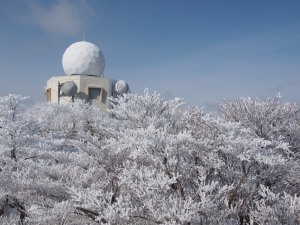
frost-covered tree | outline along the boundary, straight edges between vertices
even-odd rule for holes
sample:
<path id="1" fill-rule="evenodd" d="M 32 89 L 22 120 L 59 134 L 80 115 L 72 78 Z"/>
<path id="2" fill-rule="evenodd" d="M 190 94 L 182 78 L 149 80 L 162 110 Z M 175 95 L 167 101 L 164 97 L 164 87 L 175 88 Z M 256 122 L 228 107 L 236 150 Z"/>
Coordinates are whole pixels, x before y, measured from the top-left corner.
<path id="1" fill-rule="evenodd" d="M 270 141 L 273 146 L 281 146 L 281 148 L 277 148 L 285 159 L 285 164 L 275 170 L 264 172 L 265 173 L 260 175 L 265 178 L 264 185 L 265 185 L 272 189 L 274 186 L 280 190 L 287 190 L 291 195 L 299 193 L 299 179 L 296 174 L 299 173 L 299 165 L 300 153 L 299 149 L 300 145 L 300 108 L 297 104 L 287 103 L 282 103 L 280 100 L 280 95 L 273 99 L 254 100 L 250 98 L 243 98 L 238 101 L 226 101 L 221 104 L 224 116 L 226 120 L 238 122 L 242 124 L 242 126 L 249 128 L 259 136 L 266 140 Z"/>
<path id="2" fill-rule="evenodd" d="M 13 221 L 18 216 L 24 221 L 31 224 L 59 224 L 76 220 L 84 224 L 90 220 L 89 213 L 82 209 L 76 208 L 71 203 L 67 187 L 88 186 L 94 184 L 94 180 L 102 176 L 97 160 L 105 153 L 99 148 L 92 147 L 91 143 L 99 143 L 107 134 L 105 127 L 110 131 L 112 123 L 108 124 L 100 110 L 79 101 L 72 106 L 48 104 L 38 105 L 26 111 L 21 109 L 23 98 L 19 96 L 12 96 L 4 97 L 2 105 L 1 130 L 2 137 L 1 154 L 6 157 L 1 157 L 2 166 L 0 171 L 1 181 L 1 214 L 8 216 L 14 213 Z M 11 105 L 14 110 L 8 111 Z M 97 134 L 96 138 L 92 137 Z"/>
<path id="3" fill-rule="evenodd" d="M 255 202 L 255 208 L 250 213 L 251 222 L 258 224 L 266 224 L 279 225 L 283 224 L 290 225 L 300 224 L 300 198 L 296 195 L 292 196 L 288 194 L 284 191 L 276 194 L 272 192 L 267 188 L 262 185 L 259 194 L 262 197 Z"/>
<path id="4" fill-rule="evenodd" d="M 254 174 L 252 175 L 255 179 L 257 188 L 255 190 L 257 194 L 252 204 L 252 209 L 258 208 L 259 213 L 264 213 L 261 206 L 274 208 L 276 204 L 290 205 L 290 201 L 298 201 L 295 195 L 299 195 L 300 186 L 299 171 L 299 151 L 300 109 L 297 104 L 285 103 L 280 103 L 280 95 L 273 99 L 259 99 L 243 98 L 237 101 L 226 101 L 221 104 L 224 120 L 237 122 L 254 133 L 259 137 L 269 142 L 267 149 L 273 149 L 273 154 L 267 156 L 262 148 L 259 152 L 260 155 L 265 156 L 263 160 L 252 168 Z M 269 218 L 263 222 L 266 224 L 299 224 L 299 217 L 293 222 L 277 222 L 284 221 L 274 209 L 272 217 L 276 218 L 272 223 Z M 295 210 L 299 213 L 299 209 L 293 209 L 286 207 L 282 212 L 283 217 L 290 214 L 295 214 Z M 272 203 L 269 199 L 275 194 L 278 199 L 277 204 Z M 265 194 L 262 195 L 259 187 L 263 188 Z M 281 156 L 281 160 L 276 160 L 276 155 Z M 264 220 L 258 219 L 259 224 Z M 290 195 L 290 198 L 285 196 Z M 277 163 L 281 161 L 283 163 Z M 266 214 L 271 212 L 265 212 Z"/>
<path id="5" fill-rule="evenodd" d="M 191 107 L 186 113 L 192 115 L 187 117 L 185 124 L 192 132 L 193 136 L 197 138 L 198 151 L 195 157 L 201 166 L 202 164 L 206 170 L 206 181 L 217 181 L 220 186 L 226 185 L 231 187 L 229 191 L 223 193 L 226 197 L 224 201 L 225 208 L 217 214 L 225 213 L 229 214 L 222 214 L 222 218 L 230 218 L 238 224 L 245 224 L 250 221 L 248 214 L 252 207 L 256 198 L 260 197 L 256 195 L 258 186 L 262 183 L 259 173 L 263 173 L 267 167 L 271 170 L 277 167 L 284 165 L 285 159 L 280 153 L 283 148 L 287 148 L 285 144 L 277 145 L 270 145 L 270 141 L 261 138 L 249 129 L 245 128 L 241 123 L 227 121 L 218 116 L 210 114 L 206 114 L 202 111 Z"/>
<path id="6" fill-rule="evenodd" d="M 144 95 L 127 94 L 114 99 L 110 116 L 103 115 L 100 109 L 79 100 L 70 105 L 42 104 L 26 108 L 23 104 L 25 97 L 12 95 L 0 98 L 0 164 L 0 223 L 13 224 L 17 223 L 26 224 L 220 224 L 235 225 L 280 224 L 299 224 L 299 175 L 300 169 L 298 148 L 299 122 L 299 108 L 296 104 L 280 103 L 278 98 L 263 100 L 243 99 L 237 102 L 227 101 L 222 103 L 223 114 L 219 115 L 208 113 L 196 107 L 185 107 L 182 99 L 177 98 L 169 100 L 163 98 L 156 92 L 151 93 L 146 90 Z"/>
<path id="7" fill-rule="evenodd" d="M 158 93 L 149 94 L 146 90 L 144 96 L 132 95 L 127 95 L 115 100 L 113 108 L 111 112 L 114 118 L 118 120 L 118 136 L 110 140 L 110 149 L 121 158 L 117 167 L 115 181 L 116 185 L 114 189 L 106 193 L 96 190 L 71 189 L 75 203 L 97 211 L 99 215 L 97 220 L 113 223 L 132 224 L 181 224 L 201 221 L 202 217 L 215 222 L 216 218 L 212 218 L 213 212 L 218 204 L 218 200 L 222 199 L 221 194 L 228 186 L 219 187 L 215 182 L 205 182 L 204 168 L 195 165 L 196 141 L 183 125 L 183 112 L 181 107 L 183 103 L 181 99 L 167 100 L 160 97 Z"/>
<path id="8" fill-rule="evenodd" d="M 21 183 L 16 181 L 20 175 L 20 170 L 22 170 L 24 165 L 23 164 L 24 160 L 28 157 L 27 151 L 30 147 L 32 131 L 30 123 L 25 119 L 25 110 L 23 102 L 26 98 L 18 95 L 8 95 L 0 98 L 0 216 L 4 214 L 9 216 L 13 214 L 20 216 L 21 221 L 25 218 L 26 214 L 24 203 L 24 196 L 18 191 L 23 187 Z"/>
<path id="9" fill-rule="evenodd" d="M 31 116 L 35 121 L 39 121 L 40 127 L 38 134 L 39 138 L 37 154 L 38 158 L 35 162 L 43 173 L 47 174 L 49 182 L 45 183 L 45 179 L 37 179 L 40 183 L 41 193 L 52 193 L 51 196 L 47 196 L 49 203 L 47 208 L 34 208 L 28 217 L 28 221 L 34 223 L 50 224 L 66 223 L 71 223 L 75 221 L 82 224 L 88 224 L 98 214 L 84 207 L 77 207 L 70 200 L 71 196 L 69 190 L 71 188 L 80 188 L 87 189 L 92 186 L 96 188 L 100 182 L 102 186 L 98 188 L 101 190 L 110 182 L 103 178 L 106 176 L 104 166 L 110 163 L 105 161 L 107 155 L 104 148 L 105 144 L 104 140 L 112 136 L 113 122 L 109 122 L 109 118 L 105 117 L 100 110 L 92 106 L 79 101 L 72 105 L 59 105 L 51 104 L 38 106 L 31 111 Z M 44 215 L 47 215 L 46 220 Z"/>
<path id="10" fill-rule="evenodd" d="M 73 189 L 72 192 L 77 204 L 87 205 L 99 211 L 98 221 L 108 221 L 114 223 L 126 223 L 130 224 L 149 223 L 179 224 L 194 223 L 215 224 L 220 222 L 224 224 L 229 223 L 244 224 L 250 221 L 249 213 L 254 203 L 260 183 L 258 173 L 264 171 L 266 167 L 274 168 L 283 164 L 285 160 L 281 152 L 288 145 L 275 143 L 271 146 L 271 142 L 256 135 L 252 130 L 244 128 L 240 123 L 227 121 L 218 116 L 205 113 L 201 110 L 194 108 L 185 110 L 181 107 L 183 103 L 181 99 L 166 100 L 161 98 L 158 93 L 151 94 L 146 91 L 143 96 L 133 95 L 126 95 L 116 100 L 111 113 L 118 121 L 118 137 L 110 140 L 111 147 L 116 153 L 122 155 L 122 159 L 116 179 L 117 183 L 116 191 L 107 196 L 103 197 L 103 193 L 90 190 L 82 196 L 83 191 Z M 96 199 L 88 194 L 92 192 L 98 194 Z M 220 207 L 225 209 L 220 211 Z"/>
<path id="11" fill-rule="evenodd" d="M 280 102 L 281 96 L 279 95 L 272 99 L 260 99 L 242 98 L 237 101 L 231 101 L 227 100 L 221 103 L 221 108 L 225 119 L 229 121 L 241 122 L 244 126 L 249 128 L 257 134 L 258 136 L 271 141 L 284 141 L 289 144 L 290 148 L 289 150 L 299 154 L 300 142 L 300 135 L 299 131 L 300 125 L 300 107 L 296 104 Z"/>

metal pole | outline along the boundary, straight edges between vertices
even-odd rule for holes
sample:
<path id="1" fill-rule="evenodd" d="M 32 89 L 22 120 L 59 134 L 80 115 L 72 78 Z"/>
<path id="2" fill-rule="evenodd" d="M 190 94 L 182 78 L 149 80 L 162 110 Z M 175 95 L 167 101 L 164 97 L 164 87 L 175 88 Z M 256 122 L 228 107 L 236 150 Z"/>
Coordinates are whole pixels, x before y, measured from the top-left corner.
<path id="1" fill-rule="evenodd" d="M 58 105 L 60 102 L 60 92 L 61 86 L 60 82 L 58 82 Z"/>

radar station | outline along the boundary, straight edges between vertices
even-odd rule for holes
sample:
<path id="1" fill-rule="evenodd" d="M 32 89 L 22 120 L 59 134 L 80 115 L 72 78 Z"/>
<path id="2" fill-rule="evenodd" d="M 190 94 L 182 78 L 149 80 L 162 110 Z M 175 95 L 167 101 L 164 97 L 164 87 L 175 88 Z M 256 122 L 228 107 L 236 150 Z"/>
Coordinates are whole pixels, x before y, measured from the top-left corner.
<path id="1" fill-rule="evenodd" d="M 102 109 L 106 114 L 109 107 L 110 109 L 109 97 L 115 97 L 130 92 L 127 82 L 123 80 L 118 81 L 113 79 L 104 77 L 105 59 L 101 50 L 95 45 L 89 42 L 82 41 L 71 44 L 65 51 L 62 58 L 62 65 L 66 76 L 58 76 L 48 79 L 45 91 L 47 102 L 60 103 L 72 103 L 76 99 L 81 99 L 94 105 Z"/>

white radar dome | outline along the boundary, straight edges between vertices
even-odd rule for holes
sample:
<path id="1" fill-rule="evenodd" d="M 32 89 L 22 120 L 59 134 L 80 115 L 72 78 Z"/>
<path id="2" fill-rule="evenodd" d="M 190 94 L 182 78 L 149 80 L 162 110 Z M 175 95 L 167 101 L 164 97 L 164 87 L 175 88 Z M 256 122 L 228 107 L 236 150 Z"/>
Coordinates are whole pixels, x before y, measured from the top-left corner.
<path id="1" fill-rule="evenodd" d="M 104 56 L 100 49 L 95 45 L 89 42 L 82 41 L 74 43 L 67 48 L 63 55 L 62 59 L 62 63 L 64 71 L 67 75 L 86 75 L 101 76 L 103 73 L 105 65 L 105 61 Z"/>
<path id="2" fill-rule="evenodd" d="M 75 82 L 73 81 L 69 81 L 65 82 L 61 87 L 61 90 L 63 94 L 63 95 L 68 96 L 74 96 L 77 92 L 78 88 Z"/>
<path id="3" fill-rule="evenodd" d="M 120 81 L 117 81 L 115 85 L 115 89 L 118 93 L 119 94 L 123 94 L 128 92 L 129 88 L 129 87 L 126 81 L 122 80 L 118 80 Z"/>

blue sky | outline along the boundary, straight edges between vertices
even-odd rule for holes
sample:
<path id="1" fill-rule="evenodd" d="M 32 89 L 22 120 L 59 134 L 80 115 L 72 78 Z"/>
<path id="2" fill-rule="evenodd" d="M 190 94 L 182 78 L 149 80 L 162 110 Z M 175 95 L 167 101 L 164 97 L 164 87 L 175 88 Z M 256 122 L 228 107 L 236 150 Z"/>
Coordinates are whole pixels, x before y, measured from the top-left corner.
<path id="1" fill-rule="evenodd" d="M 300 103 L 300 1 L 284 0 L 234 0 L 205 0 L 76 0 L 0 0 L 0 65 L 1 71 L 0 96 L 14 93 L 30 96 L 33 102 L 41 102 L 45 100 L 43 89 L 49 77 L 64 75 L 61 63 L 63 53 L 70 44 L 82 40 L 85 34 L 85 40 L 96 44 L 103 52 L 106 59 L 105 76 L 116 79 L 125 79 L 129 84 L 132 92 L 141 94 L 145 88 L 158 91 L 164 96 L 183 97 L 188 104 L 213 109 L 223 99 L 236 99 L 240 97 L 274 97 L 280 92 L 284 100 Z"/>

